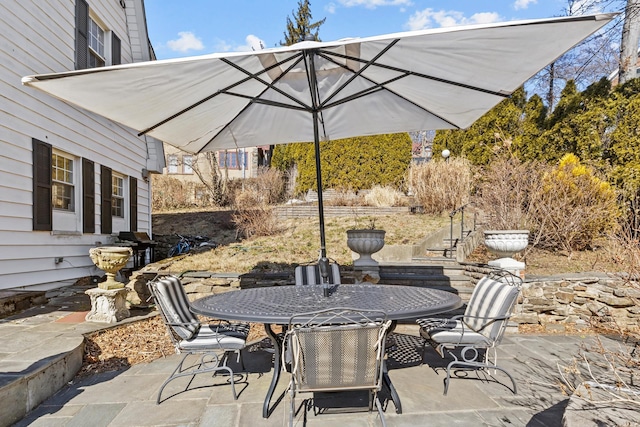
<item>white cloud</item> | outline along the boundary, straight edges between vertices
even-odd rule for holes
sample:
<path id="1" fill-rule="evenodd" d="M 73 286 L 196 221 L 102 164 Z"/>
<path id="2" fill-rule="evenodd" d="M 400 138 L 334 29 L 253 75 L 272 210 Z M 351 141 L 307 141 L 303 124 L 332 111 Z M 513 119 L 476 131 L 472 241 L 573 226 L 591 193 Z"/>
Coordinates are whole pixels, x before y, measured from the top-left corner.
<path id="1" fill-rule="evenodd" d="M 336 4 L 332 2 L 331 2 L 324 6 L 326 7 L 324 9 L 327 13 L 331 14 L 335 14 L 336 10 Z"/>
<path id="2" fill-rule="evenodd" d="M 250 34 L 245 38 L 247 50 L 261 50 L 265 48 L 265 44 L 263 40 L 254 35 Z M 240 47 L 244 47 L 246 46 L 242 46 Z"/>
<path id="3" fill-rule="evenodd" d="M 245 39 L 245 43 L 240 45 L 235 45 L 223 40 L 218 39 L 215 43 L 215 52 L 231 52 L 229 51 L 242 52 L 264 49 L 266 46 L 263 40 L 252 34 L 248 34 Z"/>
<path id="4" fill-rule="evenodd" d="M 436 11 L 430 8 L 420 11 L 416 11 L 404 26 L 410 30 L 417 30 L 436 27 L 448 27 L 475 24 L 484 24 L 489 23 L 498 22 L 502 19 L 499 14 L 495 12 L 487 12 L 477 13 L 468 18 L 461 12 L 457 11 L 446 11 L 442 10 Z"/>
<path id="5" fill-rule="evenodd" d="M 515 10 L 526 9 L 528 8 L 530 4 L 536 4 L 538 0 L 516 0 L 513 6 Z"/>
<path id="6" fill-rule="evenodd" d="M 176 51 L 180 52 L 185 53 L 189 51 L 198 51 L 204 49 L 202 41 L 191 32 L 179 32 L 178 34 L 179 38 L 177 39 L 168 41 L 167 45 L 172 51 Z"/>
<path id="7" fill-rule="evenodd" d="M 408 6 L 412 4 L 411 0 L 338 0 L 340 4 L 346 7 L 364 6 L 366 8 L 370 9 L 374 9 L 381 6 Z"/>

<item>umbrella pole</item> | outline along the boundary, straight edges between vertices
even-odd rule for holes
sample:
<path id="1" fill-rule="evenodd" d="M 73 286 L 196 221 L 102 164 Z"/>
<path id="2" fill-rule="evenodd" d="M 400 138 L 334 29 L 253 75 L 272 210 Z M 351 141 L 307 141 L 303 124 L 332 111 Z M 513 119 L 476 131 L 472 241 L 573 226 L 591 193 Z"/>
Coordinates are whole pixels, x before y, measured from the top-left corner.
<path id="1" fill-rule="evenodd" d="M 319 213 L 320 235 L 321 245 L 320 252 L 320 256 L 318 264 L 322 282 L 324 287 L 323 292 L 325 297 L 330 295 L 328 284 L 329 270 L 329 261 L 326 255 L 326 241 L 325 234 L 324 213 L 322 187 L 321 169 L 320 152 L 320 147 L 318 131 L 317 112 L 313 111 L 314 133 L 314 144 L 315 152 L 318 193 L 318 207 Z"/>
<path id="2" fill-rule="evenodd" d="M 324 295 L 328 296 L 329 292 L 328 287 L 329 265 L 326 250 L 326 244 L 324 214 L 321 170 L 320 147 L 318 117 L 317 81 L 314 58 L 315 58 L 315 51 L 308 51 L 309 63 L 310 84 L 311 88 L 311 97 L 313 109 L 312 114 L 313 121 L 314 139 L 318 201 L 320 240 L 321 245 L 320 250 L 320 256 L 318 264 L 324 287 Z"/>
<path id="3" fill-rule="evenodd" d="M 323 201 L 322 182 L 321 171 L 320 148 L 318 133 L 317 117 L 317 113 L 313 113 L 314 117 L 314 140 L 317 182 L 318 206 L 320 225 L 320 237 L 321 243 L 320 254 L 320 258 L 326 258 L 326 240 L 325 233 L 324 212 Z"/>

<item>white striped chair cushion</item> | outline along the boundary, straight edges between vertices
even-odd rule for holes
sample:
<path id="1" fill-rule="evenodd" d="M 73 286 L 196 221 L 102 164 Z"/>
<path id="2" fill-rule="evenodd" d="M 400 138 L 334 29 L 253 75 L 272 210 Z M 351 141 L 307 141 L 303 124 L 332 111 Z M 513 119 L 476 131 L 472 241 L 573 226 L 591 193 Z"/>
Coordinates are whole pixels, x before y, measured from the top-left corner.
<path id="1" fill-rule="evenodd" d="M 188 340 L 183 340 L 178 343 L 181 350 L 190 351 L 194 351 L 218 348 L 228 350 L 239 350 L 245 347 L 246 340 L 246 335 L 239 334 L 234 331 L 227 331 L 219 330 L 217 325 L 202 325 L 195 336 Z"/>
<path id="2" fill-rule="evenodd" d="M 477 284 L 473 292 L 463 317 L 464 321 L 471 329 L 480 333 L 494 341 L 500 334 L 500 329 L 503 327 L 506 320 L 496 321 L 485 327 L 489 319 L 507 316 L 510 315 L 511 310 L 519 293 L 519 288 L 515 286 L 492 279 L 488 277 L 484 277 Z"/>
<path id="3" fill-rule="evenodd" d="M 179 279 L 170 275 L 152 284 L 156 291 L 156 302 L 164 314 L 168 322 L 175 325 L 170 325 L 179 337 L 185 340 L 192 339 L 197 333 L 200 328 L 200 322 L 189 309 L 189 300 Z"/>
<path id="4" fill-rule="evenodd" d="M 313 265 L 297 266 L 295 269 L 295 285 L 309 285 L 322 284 L 322 279 L 318 264 Z M 341 283 L 339 267 L 337 263 L 329 263 L 329 284 L 339 284 Z"/>

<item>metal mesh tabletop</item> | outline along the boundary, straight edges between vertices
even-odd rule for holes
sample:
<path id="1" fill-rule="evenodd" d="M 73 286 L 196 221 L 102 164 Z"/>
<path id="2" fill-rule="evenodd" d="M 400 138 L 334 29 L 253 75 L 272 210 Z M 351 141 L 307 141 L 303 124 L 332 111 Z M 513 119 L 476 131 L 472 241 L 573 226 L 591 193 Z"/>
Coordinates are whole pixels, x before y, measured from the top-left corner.
<path id="1" fill-rule="evenodd" d="M 330 297 L 323 296 L 323 286 L 287 286 L 256 288 L 208 296 L 192 302 L 192 310 L 196 313 L 216 318 L 274 324 L 286 324 L 294 314 L 338 307 L 346 307 L 367 310 L 382 310 L 386 312 L 389 319 L 394 320 L 428 316 L 456 309 L 462 305 L 460 297 L 450 292 L 425 288 L 391 285 L 379 285 L 349 284 L 332 286 Z"/>

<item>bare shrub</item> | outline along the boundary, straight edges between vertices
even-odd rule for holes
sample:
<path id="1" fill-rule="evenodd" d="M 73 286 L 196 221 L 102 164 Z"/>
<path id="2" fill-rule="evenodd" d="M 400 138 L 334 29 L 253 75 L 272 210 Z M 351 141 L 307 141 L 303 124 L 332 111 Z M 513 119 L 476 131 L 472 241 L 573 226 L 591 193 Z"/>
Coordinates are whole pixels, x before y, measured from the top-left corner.
<path id="1" fill-rule="evenodd" d="M 275 204 L 284 200 L 286 184 L 283 173 L 277 169 L 267 168 L 260 168 L 257 178 L 251 180 L 251 185 L 255 185 L 256 190 L 263 195 L 265 204 Z"/>
<path id="2" fill-rule="evenodd" d="M 439 214 L 447 211 L 451 211 L 469 202 L 471 183 L 471 170 L 469 162 L 463 158 L 457 157 L 444 161 L 432 161 L 420 164 L 412 164 L 408 172 L 407 181 L 414 195 L 416 202 L 423 207 L 425 213 L 432 214 Z"/>
<path id="3" fill-rule="evenodd" d="M 401 206 L 404 199 L 404 194 L 398 190 L 390 186 L 380 186 L 376 185 L 365 196 L 366 205 L 378 207 L 386 207 Z"/>
<path id="4" fill-rule="evenodd" d="M 269 236 L 277 234 L 281 231 L 280 223 L 272 207 L 265 202 L 265 197 L 255 188 L 245 188 L 244 190 L 240 189 L 235 195 L 234 199 L 235 201 L 234 212 L 232 216 L 232 220 L 236 227 L 239 234 L 247 238 L 255 236 Z"/>
<path id="5" fill-rule="evenodd" d="M 600 337 L 596 336 L 592 344 L 584 347 L 568 364 L 558 364 L 558 370 L 561 380 L 560 388 L 568 396 L 574 395 L 587 401 L 611 408 L 617 403 L 629 411 L 640 409 L 640 391 L 637 386 L 637 379 L 640 374 L 640 361 L 637 356 L 639 346 L 636 338 L 625 336 L 621 338 L 616 347 L 610 344 L 605 345 Z M 629 412 L 615 412 L 616 419 L 611 421 L 617 425 L 637 425 L 633 423 L 618 424 L 624 421 L 628 421 Z"/>
<path id="6" fill-rule="evenodd" d="M 190 207 L 194 205 L 191 197 L 192 193 L 187 184 L 175 178 L 164 175 L 152 175 L 152 184 L 153 188 L 152 203 L 152 207 L 154 211 L 159 211 L 171 209 Z"/>
<path id="7" fill-rule="evenodd" d="M 235 207 L 238 204 L 242 206 L 247 198 L 254 199 L 258 202 L 268 205 L 272 204 L 276 204 L 283 201 L 286 187 L 283 173 L 274 169 L 260 169 L 258 176 L 254 178 L 239 179 L 229 181 L 226 186 L 225 197 L 227 203 Z M 235 199 L 239 196 L 245 199 L 239 201 Z"/>
<path id="8" fill-rule="evenodd" d="M 207 198 L 212 205 L 219 206 L 225 205 L 225 185 L 226 181 L 221 178 L 221 174 L 218 165 L 218 160 L 215 152 L 206 152 L 196 155 L 192 164 L 192 169 L 195 174 L 204 188 L 204 190 L 198 190 L 203 194 L 207 194 Z"/>
<path id="9" fill-rule="evenodd" d="M 487 229 L 509 230 L 525 229 L 529 227 L 529 209 L 532 205 L 531 199 L 539 185 L 540 177 L 538 173 L 540 169 L 531 163 L 524 164 L 514 157 L 496 159 L 481 175 L 477 184 L 477 190 L 475 204 L 485 215 Z"/>
<path id="10" fill-rule="evenodd" d="M 357 206 L 362 204 L 362 198 L 358 195 L 351 189 L 344 189 L 340 188 L 338 189 L 334 189 L 331 191 L 327 191 L 322 194 L 326 195 L 331 194 L 331 197 L 324 198 L 324 204 L 328 206 Z"/>

